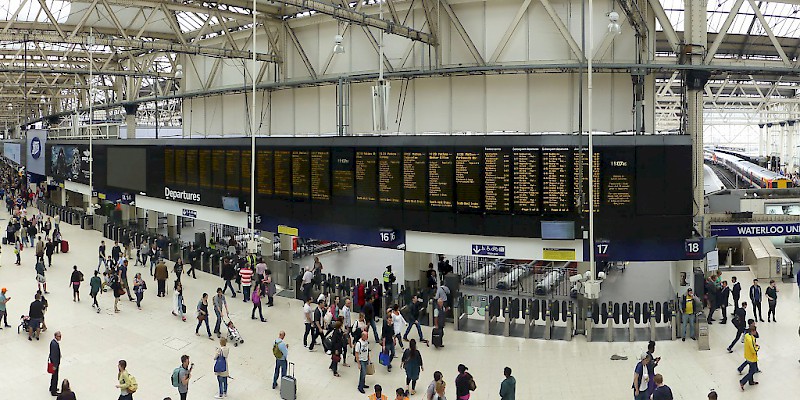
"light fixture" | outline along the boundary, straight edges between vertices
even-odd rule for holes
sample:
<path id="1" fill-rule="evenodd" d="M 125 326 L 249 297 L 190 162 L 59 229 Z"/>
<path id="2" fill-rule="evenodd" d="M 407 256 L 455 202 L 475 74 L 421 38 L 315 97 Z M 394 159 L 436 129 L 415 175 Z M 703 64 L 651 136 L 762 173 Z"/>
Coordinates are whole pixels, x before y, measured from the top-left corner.
<path id="1" fill-rule="evenodd" d="M 343 45 L 342 44 L 343 40 L 343 36 L 338 34 L 337 34 L 334 39 L 335 44 L 333 50 L 334 54 L 343 54 L 345 53 L 345 49 Z"/>
<path id="2" fill-rule="evenodd" d="M 619 15 L 616 11 L 612 11 L 608 13 L 609 22 L 608 27 L 608 32 L 612 34 L 617 34 L 617 35 L 621 33 L 621 27 L 618 21 L 619 19 Z"/>
<path id="3" fill-rule="evenodd" d="M 46 103 L 46 99 L 44 95 L 41 95 L 40 98 L 40 102 L 41 104 L 45 104 Z"/>
<path id="4" fill-rule="evenodd" d="M 183 78 L 183 68 L 181 64 L 177 64 L 175 68 L 174 78 L 176 79 L 180 79 Z"/>
<path id="5" fill-rule="evenodd" d="M 7 109 L 10 111 L 14 110 L 13 109 L 13 104 L 9 102 L 7 105 Z"/>

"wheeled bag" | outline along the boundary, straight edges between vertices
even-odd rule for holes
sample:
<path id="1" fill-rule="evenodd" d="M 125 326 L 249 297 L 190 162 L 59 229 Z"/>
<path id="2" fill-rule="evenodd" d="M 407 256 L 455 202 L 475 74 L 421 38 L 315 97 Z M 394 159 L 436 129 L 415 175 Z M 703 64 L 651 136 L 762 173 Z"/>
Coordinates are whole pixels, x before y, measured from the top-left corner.
<path id="1" fill-rule="evenodd" d="M 297 398 L 296 393 L 296 379 L 294 375 L 294 363 L 288 362 L 287 371 L 287 375 L 281 377 L 280 382 L 280 395 L 282 400 L 294 400 Z"/>

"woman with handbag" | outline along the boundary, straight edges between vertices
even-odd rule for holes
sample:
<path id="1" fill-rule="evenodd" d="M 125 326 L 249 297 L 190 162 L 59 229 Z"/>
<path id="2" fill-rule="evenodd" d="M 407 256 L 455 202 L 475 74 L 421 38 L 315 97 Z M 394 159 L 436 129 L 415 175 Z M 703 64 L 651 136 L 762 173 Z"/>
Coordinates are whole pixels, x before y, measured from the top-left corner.
<path id="1" fill-rule="evenodd" d="M 196 328 L 196 335 L 200 336 L 199 335 L 199 329 L 202 323 L 205 322 L 207 333 L 209 340 L 213 340 L 211 332 L 208 321 L 208 294 L 204 292 L 201 299 L 197 305 L 197 316 L 198 322 Z"/>
<path id="2" fill-rule="evenodd" d="M 345 333 L 343 331 L 341 322 L 337 321 L 334 325 L 334 328 L 331 335 L 331 363 L 329 369 L 332 369 L 334 377 L 338 377 L 341 375 L 338 372 L 338 365 L 341 360 L 342 349 L 344 348 L 345 337 Z"/>
<path id="3" fill-rule="evenodd" d="M 146 288 L 146 283 L 142 278 L 141 273 L 136 273 L 134 279 L 134 291 L 136 298 L 137 309 L 141 310 L 141 301 L 143 298 L 144 291 Z"/>
<path id="4" fill-rule="evenodd" d="M 185 322 L 186 320 L 184 313 L 185 313 L 185 306 L 183 300 L 182 289 L 182 285 L 180 281 L 176 281 L 175 287 L 174 308 L 172 312 L 173 315 L 178 316 Z"/>
<path id="5" fill-rule="evenodd" d="M 227 339 L 223 337 L 219 340 L 220 345 L 215 354 L 214 372 L 217 378 L 219 387 L 219 394 L 214 397 L 216 398 L 222 398 L 227 396 L 228 382 L 229 373 L 228 372 L 228 362 L 229 348 L 227 348 Z"/>

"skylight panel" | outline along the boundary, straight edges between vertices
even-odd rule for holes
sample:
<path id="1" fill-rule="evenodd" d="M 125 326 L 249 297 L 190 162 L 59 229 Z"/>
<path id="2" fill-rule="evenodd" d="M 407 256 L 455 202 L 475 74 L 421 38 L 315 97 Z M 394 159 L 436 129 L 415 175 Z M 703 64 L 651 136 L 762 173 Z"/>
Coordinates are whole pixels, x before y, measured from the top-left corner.
<path id="1" fill-rule="evenodd" d="M 2 0 L 0 3 L 0 19 L 10 21 L 19 8 L 20 11 L 15 20 L 22 22 L 50 22 L 38 1 L 34 0 L 29 0 L 20 8 L 24 0 Z M 62 23 L 66 21 L 70 14 L 71 6 L 71 1 L 67 0 L 45 0 L 44 2 L 48 7 L 51 12 L 58 23 Z"/>

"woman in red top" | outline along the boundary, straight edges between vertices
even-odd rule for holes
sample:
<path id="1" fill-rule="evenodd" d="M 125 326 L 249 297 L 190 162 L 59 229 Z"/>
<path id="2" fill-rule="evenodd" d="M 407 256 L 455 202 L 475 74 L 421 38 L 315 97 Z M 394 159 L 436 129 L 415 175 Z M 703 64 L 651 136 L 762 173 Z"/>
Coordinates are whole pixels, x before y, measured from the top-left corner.
<path id="1" fill-rule="evenodd" d="M 359 307 L 359 310 L 363 309 L 364 306 L 366 302 L 366 299 L 365 286 L 362 280 L 357 287 L 357 291 L 358 299 L 357 303 Z"/>

